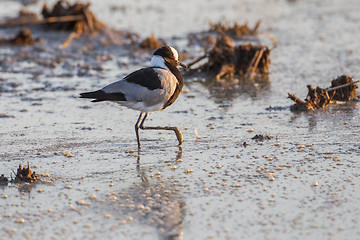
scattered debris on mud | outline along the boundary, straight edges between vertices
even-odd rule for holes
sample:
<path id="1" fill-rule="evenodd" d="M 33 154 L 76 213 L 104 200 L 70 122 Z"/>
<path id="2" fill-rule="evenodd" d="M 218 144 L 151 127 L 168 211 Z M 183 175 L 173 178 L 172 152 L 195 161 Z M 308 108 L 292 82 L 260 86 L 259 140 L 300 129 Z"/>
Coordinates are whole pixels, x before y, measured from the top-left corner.
<path id="1" fill-rule="evenodd" d="M 39 178 L 36 173 L 31 171 L 29 163 L 28 162 L 27 167 L 22 167 L 20 163 L 19 166 L 17 170 L 17 173 L 15 177 L 15 182 L 34 182 L 38 180 Z"/>
<path id="2" fill-rule="evenodd" d="M 35 43 L 41 41 L 41 38 L 34 38 L 30 29 L 25 27 L 23 28 L 20 29 L 20 30 L 14 38 L 5 39 L 1 39 L 0 42 L 0 44 L 6 44 L 23 45 L 30 45 Z"/>
<path id="3" fill-rule="evenodd" d="M 269 107 L 265 108 L 265 110 L 270 111 L 283 111 L 288 109 L 288 107 L 278 106 L 272 106 L 270 105 Z"/>
<path id="4" fill-rule="evenodd" d="M 7 185 L 8 183 L 8 178 L 5 177 L 4 174 L 1 174 L 0 179 L 0 185 Z"/>
<path id="5" fill-rule="evenodd" d="M 240 25 L 236 22 L 231 26 L 227 25 L 220 22 L 221 23 L 214 23 L 216 24 L 211 23 L 209 32 L 214 32 L 223 33 L 231 37 L 232 37 L 252 36 L 258 34 L 258 30 L 260 26 L 261 22 L 260 20 L 255 24 L 254 28 L 250 28 L 247 22 L 244 23 L 246 24 Z"/>
<path id="6" fill-rule="evenodd" d="M 296 103 L 290 107 L 290 111 L 300 111 L 313 110 L 317 109 L 324 108 L 333 101 L 348 101 L 357 99 L 356 90 L 358 88 L 357 81 L 353 82 L 353 78 L 346 75 L 343 75 L 331 81 L 331 87 L 324 89 L 317 87 L 314 89 L 311 85 L 307 85 L 308 93 L 304 101 L 301 100 L 293 94 L 288 93 L 288 98 L 289 98 Z"/>
<path id="7" fill-rule="evenodd" d="M 263 74 L 268 72 L 270 65 L 270 49 L 266 46 L 247 44 L 241 44 L 235 47 L 232 39 L 224 34 L 219 34 L 214 47 L 204 55 L 187 65 L 190 67 L 206 58 L 208 60 L 204 64 L 196 68 L 190 69 L 189 74 L 201 71 L 203 71 L 208 74 L 215 74 L 217 82 L 224 77 L 228 77 L 232 78 L 234 74 L 250 76 L 253 73 L 258 73 Z"/>
<path id="8" fill-rule="evenodd" d="M 15 116 L 14 115 L 10 115 L 5 113 L 0 113 L 0 118 L 15 118 Z M 1 89 L 0 87 L 0 91 L 1 93 Z"/>
<path id="9" fill-rule="evenodd" d="M 259 141 L 269 140 L 273 138 L 272 136 L 260 134 L 255 135 L 252 139 L 252 140 Z"/>

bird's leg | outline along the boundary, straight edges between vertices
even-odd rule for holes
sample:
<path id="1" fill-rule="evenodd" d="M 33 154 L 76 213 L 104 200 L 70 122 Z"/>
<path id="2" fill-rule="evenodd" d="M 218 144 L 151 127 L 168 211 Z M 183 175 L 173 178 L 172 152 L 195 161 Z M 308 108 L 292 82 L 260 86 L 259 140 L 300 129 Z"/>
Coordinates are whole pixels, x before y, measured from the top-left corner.
<path id="1" fill-rule="evenodd" d="M 139 135 L 139 124 L 142 117 L 144 113 L 142 112 L 141 112 L 135 125 L 135 129 L 137 140 L 138 145 L 138 149 L 142 148 L 141 147 L 141 145 Z M 146 116 L 145 117 L 146 119 Z"/>
<path id="2" fill-rule="evenodd" d="M 146 114 L 141 122 L 140 127 L 140 129 L 145 130 L 171 130 L 175 132 L 177 139 L 179 143 L 180 146 L 183 142 L 182 134 L 180 130 L 176 127 L 172 127 L 168 126 L 163 127 L 159 126 L 155 127 L 146 127 L 145 128 L 144 123 L 148 115 L 148 113 L 146 113 Z"/>

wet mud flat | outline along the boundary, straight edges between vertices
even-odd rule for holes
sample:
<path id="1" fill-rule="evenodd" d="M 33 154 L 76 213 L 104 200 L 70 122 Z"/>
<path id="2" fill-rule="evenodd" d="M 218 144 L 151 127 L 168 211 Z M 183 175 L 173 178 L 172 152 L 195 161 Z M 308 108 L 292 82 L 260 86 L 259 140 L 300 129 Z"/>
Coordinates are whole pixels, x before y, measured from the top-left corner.
<path id="1" fill-rule="evenodd" d="M 29 161 L 31 169 L 38 174 L 41 181 L 34 183 L 12 183 L 0 187 L 0 239 L 99 239 L 103 238 L 146 239 L 313 239 L 359 239 L 359 167 L 357 163 L 360 154 L 359 137 L 359 104 L 354 101 L 329 105 L 325 108 L 306 112 L 291 112 L 287 92 L 293 92 L 300 97 L 307 94 L 306 84 L 327 88 L 330 81 L 343 74 L 359 79 L 359 56 L 358 39 L 360 32 L 353 31 L 360 21 L 357 7 L 351 1 L 324 3 L 318 1 L 307 3 L 296 1 L 252 1 L 219 6 L 215 3 L 200 1 L 185 6 L 206 7 L 205 16 L 188 10 L 188 20 L 199 19 L 174 32 L 172 22 L 161 22 L 153 33 L 189 56 L 184 62 L 189 63 L 203 54 L 203 47 L 188 43 L 187 34 L 206 30 L 210 26 L 202 24 L 212 15 L 212 23 L 221 20 L 221 12 L 231 21 L 242 23 L 246 21 L 253 27 L 260 18 L 259 37 L 263 44 L 270 45 L 271 41 L 260 33 L 265 31 L 278 40 L 278 45 L 271 53 L 271 64 L 268 75 L 251 81 L 243 81 L 240 77 L 235 81 L 209 79 L 194 76 L 185 78 L 186 89 L 174 105 L 165 111 L 151 114 L 148 120 L 151 125 L 169 124 L 181 128 L 185 142 L 180 149 L 172 133 L 160 132 L 155 133 L 141 132 L 143 146 L 141 153 L 137 152 L 133 125 L 138 113 L 110 104 L 93 104 L 78 98 L 78 93 L 103 86 L 148 63 L 152 51 L 133 47 L 127 37 L 125 43 L 106 46 L 101 42 L 74 39 L 66 49 L 59 50 L 58 45 L 67 39 L 69 33 L 33 32 L 34 37 L 44 39 L 33 47 L 18 47 L 1 46 L 0 114 L 0 173 L 9 177 L 19 164 L 26 165 Z M 120 14 L 127 16 L 130 23 L 132 13 L 137 10 L 153 22 L 165 17 L 169 6 L 153 3 L 136 8 L 132 3 L 121 5 L 108 1 L 105 9 L 93 2 L 93 12 L 110 26 L 115 26 Z M 135 32 L 142 32 L 144 38 L 151 35 L 148 29 L 131 21 Z M 179 11 L 175 14 L 185 14 L 182 6 L 173 6 Z M 10 29 L 1 30 L 2 36 L 8 36 Z M 333 39 L 335 33 L 342 37 Z M 127 25 L 122 21 L 118 26 Z"/>

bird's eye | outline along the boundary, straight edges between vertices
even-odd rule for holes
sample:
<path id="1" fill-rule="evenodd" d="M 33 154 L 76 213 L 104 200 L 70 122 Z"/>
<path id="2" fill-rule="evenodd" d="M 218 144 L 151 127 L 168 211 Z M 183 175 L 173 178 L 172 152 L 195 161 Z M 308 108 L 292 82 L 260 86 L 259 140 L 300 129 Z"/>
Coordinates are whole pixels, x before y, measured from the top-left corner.
<path id="1" fill-rule="evenodd" d="M 170 60 L 174 60 L 173 56 L 172 58 L 171 56 Z"/>

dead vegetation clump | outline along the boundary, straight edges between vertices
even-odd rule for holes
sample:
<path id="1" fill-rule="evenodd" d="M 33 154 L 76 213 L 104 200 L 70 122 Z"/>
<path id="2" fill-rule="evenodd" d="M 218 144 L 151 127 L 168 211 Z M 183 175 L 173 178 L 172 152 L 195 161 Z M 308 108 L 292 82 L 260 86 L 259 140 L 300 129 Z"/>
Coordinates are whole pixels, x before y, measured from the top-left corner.
<path id="1" fill-rule="evenodd" d="M 0 179 L 0 185 L 7 185 L 8 183 L 8 178 L 5 177 L 4 174 L 1 174 Z"/>
<path id="2" fill-rule="evenodd" d="M 17 45 L 30 45 L 34 43 L 38 42 L 42 39 L 38 38 L 34 38 L 30 29 L 25 27 L 23 28 L 21 28 L 21 29 L 18 33 L 14 38 L 8 40 L 9 42 L 9 43 Z"/>
<path id="3" fill-rule="evenodd" d="M 106 35 L 110 42 L 114 42 L 113 35 L 111 30 L 106 24 L 102 22 L 97 19 L 94 13 L 89 10 L 90 3 L 75 3 L 72 5 L 68 2 L 63 1 L 59 0 L 54 6 L 52 10 L 49 10 L 45 2 L 42 10 L 42 14 L 46 23 L 45 26 L 49 29 L 53 30 L 68 31 L 72 31 L 71 33 L 65 41 L 61 46 L 61 48 L 65 48 L 69 46 L 73 38 L 79 38 L 85 33 L 101 33 Z"/>
<path id="4" fill-rule="evenodd" d="M 35 13 L 28 12 L 23 10 L 19 11 L 19 16 L 5 21 L 0 23 L 0 27 L 5 28 L 22 26 L 39 25 L 43 25 L 52 30 L 71 31 L 78 33 L 99 31 L 103 31 L 108 28 L 105 23 L 102 22 L 97 19 L 94 13 L 89 10 L 90 3 L 77 3 L 71 4 L 68 2 L 59 0 L 52 9 L 49 9 L 46 3 L 44 3 L 41 13 L 42 13 L 43 18 L 39 18 Z"/>
<path id="5" fill-rule="evenodd" d="M 245 24 L 241 25 L 235 22 L 232 26 L 220 23 L 210 24 L 210 32 L 214 32 L 223 33 L 229 36 L 234 37 L 249 36 L 256 35 L 258 32 L 259 27 L 261 23 L 260 19 L 253 28 L 250 28 L 247 22 Z"/>
<path id="6" fill-rule="evenodd" d="M 270 62 L 270 51 L 268 47 L 259 45 L 243 44 L 238 46 L 235 50 L 235 55 L 238 56 L 236 60 L 237 60 L 236 65 L 240 74 L 245 74 L 249 72 L 261 73 L 261 74 L 269 72 Z"/>
<path id="7" fill-rule="evenodd" d="M 342 75 L 336 79 L 331 81 L 331 87 L 324 89 L 317 87 L 314 89 L 311 85 L 307 85 L 308 93 L 304 101 L 300 99 L 293 94 L 288 93 L 288 98 L 289 98 L 296 103 L 290 107 L 291 111 L 298 111 L 313 110 L 317 109 L 324 108 L 333 101 L 348 101 L 352 100 L 357 99 L 356 90 L 359 86 L 355 83 L 359 81 L 353 82 L 352 78 L 346 75 Z"/>
<path id="8" fill-rule="evenodd" d="M 20 46 L 25 45 L 29 45 L 33 44 L 42 40 L 41 38 L 34 38 L 30 29 L 25 27 L 24 27 L 20 29 L 20 30 L 16 35 L 15 37 L 3 38 L 0 39 L 0 44 L 10 44 Z"/>
<path id="9" fill-rule="evenodd" d="M 15 177 L 15 182 L 34 182 L 38 180 L 39 178 L 36 174 L 36 173 L 31 171 L 30 168 L 29 164 L 28 162 L 27 167 L 22 167 L 20 163 Z"/>
<path id="10" fill-rule="evenodd" d="M 151 36 L 143 40 L 140 44 L 140 48 L 149 49 L 157 49 L 161 47 L 162 46 L 167 45 L 165 41 L 156 39 L 154 35 L 152 34 Z"/>
<path id="11" fill-rule="evenodd" d="M 300 100 L 299 98 L 292 94 L 288 94 L 288 98 L 289 98 L 296 103 L 292 107 L 291 105 L 291 110 L 297 111 L 308 110 L 312 110 L 326 107 L 329 103 L 332 97 L 333 96 L 330 97 L 327 91 L 318 87 L 315 90 L 311 85 L 307 85 L 308 91 L 307 97 L 306 97 L 304 101 Z"/>
<path id="12" fill-rule="evenodd" d="M 95 15 L 90 9 L 90 3 L 77 3 L 71 4 L 68 2 L 59 0 L 51 10 L 46 3 L 44 4 L 41 12 L 43 18 L 39 18 L 36 14 L 24 11 L 20 11 L 18 17 L 10 19 L 0 23 L 0 28 L 4 28 L 24 26 L 39 25 L 44 26 L 47 30 L 64 31 L 70 31 L 71 33 L 60 47 L 64 48 L 68 47 L 72 40 L 72 39 L 81 37 L 84 34 L 101 33 L 95 36 L 103 36 L 107 38 L 106 44 L 116 42 L 115 38 L 119 33 L 111 29 L 104 23 L 98 20 Z"/>
<path id="13" fill-rule="evenodd" d="M 200 71 L 204 71 L 207 73 L 212 73 L 216 75 L 216 79 L 219 80 L 224 76 L 228 76 L 232 77 L 234 74 L 245 75 L 250 75 L 253 73 L 268 73 L 270 65 L 270 49 L 266 46 L 247 44 L 241 44 L 235 47 L 232 39 L 224 34 L 219 34 L 213 48 L 195 61 L 189 64 L 189 67 L 197 63 L 206 58 L 207 62 L 199 67 L 192 69 L 190 73 Z"/>
<path id="14" fill-rule="evenodd" d="M 106 25 L 98 20 L 93 12 L 89 11 L 90 3 L 77 3 L 71 4 L 66 1 L 58 1 L 51 10 L 50 10 L 45 2 L 42 10 L 42 15 L 44 18 L 47 27 L 53 30 L 72 31 L 78 33 L 98 31 L 102 31 Z"/>
<path id="15" fill-rule="evenodd" d="M 223 35 L 219 35 L 214 47 L 207 53 L 208 62 L 199 68 L 207 73 L 212 72 L 217 73 L 217 79 L 219 79 L 223 76 L 230 74 L 231 76 L 236 72 L 235 63 L 235 49 L 232 41 L 228 36 L 221 34 Z"/>
<path id="16" fill-rule="evenodd" d="M 343 75 L 333 80 L 332 79 L 330 88 L 326 91 L 328 91 L 330 95 L 334 95 L 332 100 L 343 101 L 347 101 L 355 99 L 357 99 L 357 93 L 356 89 L 358 88 L 358 85 L 354 83 L 352 78 L 346 75 Z M 338 86 L 344 86 L 342 87 L 338 88 L 340 87 Z"/>

